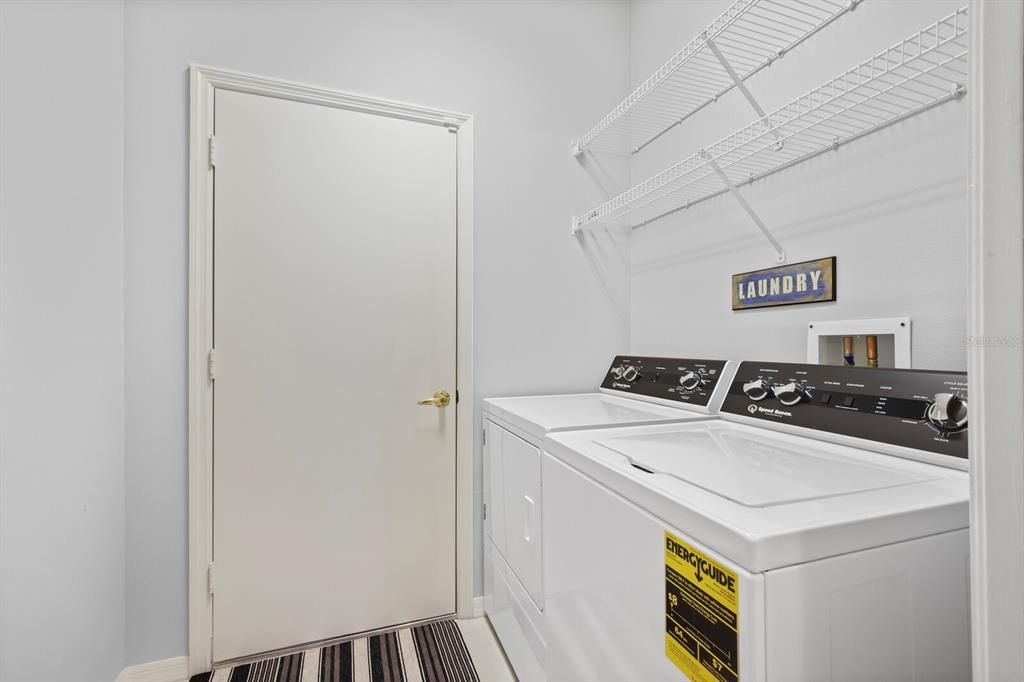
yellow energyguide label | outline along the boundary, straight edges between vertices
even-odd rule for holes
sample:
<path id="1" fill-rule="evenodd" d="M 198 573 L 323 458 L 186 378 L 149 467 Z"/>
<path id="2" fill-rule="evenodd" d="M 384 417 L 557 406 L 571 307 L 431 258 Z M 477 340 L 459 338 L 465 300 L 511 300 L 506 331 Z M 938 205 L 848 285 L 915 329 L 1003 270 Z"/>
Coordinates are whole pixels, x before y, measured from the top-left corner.
<path id="1" fill-rule="evenodd" d="M 736 573 L 666 530 L 665 537 L 666 638 L 666 656 L 693 682 L 738 682 L 739 661 L 738 652 L 739 582 Z"/>

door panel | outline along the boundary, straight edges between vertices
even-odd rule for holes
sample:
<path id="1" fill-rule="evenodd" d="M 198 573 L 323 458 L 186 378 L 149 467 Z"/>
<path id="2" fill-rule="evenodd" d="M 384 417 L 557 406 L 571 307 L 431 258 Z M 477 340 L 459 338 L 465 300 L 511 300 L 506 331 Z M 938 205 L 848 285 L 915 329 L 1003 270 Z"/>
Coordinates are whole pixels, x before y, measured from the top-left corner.
<path id="1" fill-rule="evenodd" d="M 451 613 L 455 610 L 455 374 L 456 137 L 443 127 L 218 89 L 215 104 L 218 156 L 215 170 L 214 329 L 217 364 L 214 405 L 214 661 Z M 454 396 L 448 408 L 416 406 L 441 388 Z"/>
<path id="2" fill-rule="evenodd" d="M 542 574 L 541 457 L 539 449 L 506 430 L 501 429 L 503 444 L 504 486 L 504 514 L 508 564 L 526 589 L 537 606 L 543 609 Z"/>

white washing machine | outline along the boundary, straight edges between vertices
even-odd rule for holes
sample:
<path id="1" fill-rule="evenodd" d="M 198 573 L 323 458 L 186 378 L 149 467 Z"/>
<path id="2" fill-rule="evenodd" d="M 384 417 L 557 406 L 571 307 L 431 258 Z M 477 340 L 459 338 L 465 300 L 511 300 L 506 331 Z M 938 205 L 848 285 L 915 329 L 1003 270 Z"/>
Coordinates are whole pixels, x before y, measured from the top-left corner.
<path id="1" fill-rule="evenodd" d="M 694 682 L 970 680 L 968 581 L 967 387 L 964 373 L 742 362 L 722 406 L 719 421 L 550 434 L 542 461 L 545 547 L 543 562 L 548 677 L 553 680 L 690 680 Z"/>
<path id="2" fill-rule="evenodd" d="M 531 682 L 545 679 L 546 632 L 544 614 L 541 444 L 547 434 L 585 428 L 675 423 L 709 419 L 716 413 L 735 374 L 736 363 L 707 360 L 616 356 L 597 393 L 484 399 L 484 603 L 486 612 L 520 681 Z"/>

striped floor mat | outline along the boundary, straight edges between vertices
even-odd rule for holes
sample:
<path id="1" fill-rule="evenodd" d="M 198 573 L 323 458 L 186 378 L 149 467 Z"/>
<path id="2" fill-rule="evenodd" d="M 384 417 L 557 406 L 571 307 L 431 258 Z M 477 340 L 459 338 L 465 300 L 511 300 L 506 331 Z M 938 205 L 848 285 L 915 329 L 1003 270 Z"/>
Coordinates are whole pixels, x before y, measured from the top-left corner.
<path id="1" fill-rule="evenodd" d="M 426 624 L 278 657 L 216 670 L 193 676 L 189 682 L 479 682 L 479 678 L 457 624 L 452 619 Z"/>

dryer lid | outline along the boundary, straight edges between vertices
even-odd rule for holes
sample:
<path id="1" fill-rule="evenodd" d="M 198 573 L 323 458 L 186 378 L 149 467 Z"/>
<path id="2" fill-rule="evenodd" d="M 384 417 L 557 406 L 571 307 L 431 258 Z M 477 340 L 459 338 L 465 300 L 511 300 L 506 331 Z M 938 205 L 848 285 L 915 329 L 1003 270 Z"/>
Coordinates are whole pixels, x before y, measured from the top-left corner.
<path id="1" fill-rule="evenodd" d="M 708 419 L 707 415 L 692 413 L 679 409 L 600 393 L 555 395 L 485 399 L 485 409 L 493 415 L 510 423 L 537 438 L 543 438 L 547 432 L 575 429 L 600 428 L 610 426 L 637 425 L 683 421 L 690 419 Z"/>
<path id="2" fill-rule="evenodd" d="M 848 458 L 814 446 L 812 441 L 765 438 L 750 430 L 730 428 L 720 421 L 715 428 L 676 431 L 607 438 L 597 443 L 629 459 L 633 465 L 647 471 L 670 476 L 746 507 L 768 507 L 855 494 L 924 482 L 936 478 L 924 472 L 893 468 Z"/>

